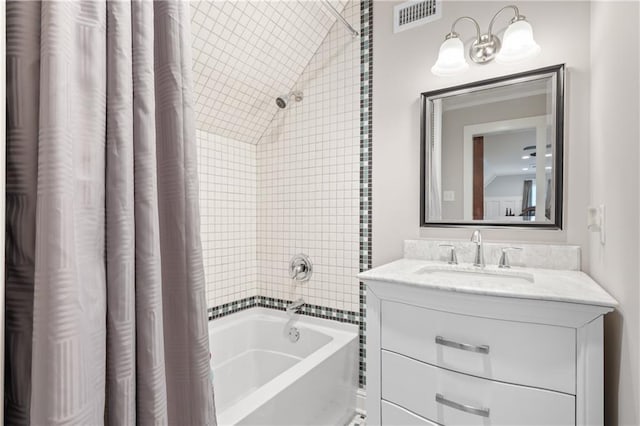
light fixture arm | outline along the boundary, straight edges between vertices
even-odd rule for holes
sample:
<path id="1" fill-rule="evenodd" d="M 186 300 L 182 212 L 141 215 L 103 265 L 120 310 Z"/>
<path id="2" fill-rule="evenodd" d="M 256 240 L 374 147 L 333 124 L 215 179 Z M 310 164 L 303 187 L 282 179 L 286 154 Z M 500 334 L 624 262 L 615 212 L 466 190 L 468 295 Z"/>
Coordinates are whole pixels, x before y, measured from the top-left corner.
<path id="1" fill-rule="evenodd" d="M 494 15 L 491 20 L 488 29 L 488 34 L 490 39 L 493 34 L 493 26 L 496 19 L 500 13 L 507 9 L 512 9 L 515 13 L 515 17 L 509 22 L 512 23 L 525 18 L 524 16 L 520 15 L 519 10 L 515 5 L 507 5 L 502 8 L 497 12 Z"/>
<path id="2" fill-rule="evenodd" d="M 455 32 L 455 27 L 458 22 L 462 20 L 468 20 L 472 21 L 476 29 L 476 35 L 477 33 L 476 39 L 480 41 L 481 33 L 481 32 L 479 24 L 476 20 L 468 16 L 464 16 L 457 18 L 452 24 L 451 28 L 451 32 L 446 36 L 446 39 L 456 36 L 458 36 L 458 32 Z"/>

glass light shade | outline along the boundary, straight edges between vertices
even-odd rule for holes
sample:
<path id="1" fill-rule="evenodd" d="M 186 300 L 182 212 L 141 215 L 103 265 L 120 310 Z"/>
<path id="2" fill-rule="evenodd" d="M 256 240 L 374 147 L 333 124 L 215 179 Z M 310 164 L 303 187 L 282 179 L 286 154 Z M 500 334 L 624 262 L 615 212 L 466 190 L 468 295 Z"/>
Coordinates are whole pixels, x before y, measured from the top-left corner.
<path id="1" fill-rule="evenodd" d="M 461 73 L 467 70 L 469 66 L 464 57 L 464 46 L 461 40 L 457 37 L 451 37 L 443 42 L 439 50 L 438 58 L 435 64 L 431 69 L 431 71 L 434 75 L 441 76 L 449 76 Z"/>
<path id="2" fill-rule="evenodd" d="M 533 57 L 540 53 L 541 49 L 539 45 L 534 41 L 532 27 L 526 20 L 519 20 L 509 25 L 505 32 L 502 46 L 500 51 L 496 56 L 496 61 L 500 63 L 509 63 L 516 62 Z"/>

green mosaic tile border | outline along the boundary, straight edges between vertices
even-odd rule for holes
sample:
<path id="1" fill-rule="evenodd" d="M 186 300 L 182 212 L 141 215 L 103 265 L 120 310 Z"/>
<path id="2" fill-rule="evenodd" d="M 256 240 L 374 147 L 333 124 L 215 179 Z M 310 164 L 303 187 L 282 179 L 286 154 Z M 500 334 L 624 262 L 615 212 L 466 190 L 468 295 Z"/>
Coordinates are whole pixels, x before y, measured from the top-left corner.
<path id="1" fill-rule="evenodd" d="M 247 309 L 252 308 L 257 306 L 257 296 L 250 297 L 228 303 L 207 309 L 208 317 L 209 321 L 228 315 Z"/>
<path id="2" fill-rule="evenodd" d="M 212 320 L 244 310 L 255 307 L 262 307 L 284 311 L 287 305 L 291 304 L 293 301 L 288 300 L 271 298 L 262 296 L 253 296 L 248 298 L 243 299 L 208 309 L 208 320 Z M 298 312 L 304 315 L 346 323 L 355 324 L 361 324 L 361 319 L 358 313 L 344 310 L 309 304 L 304 304 Z"/>
<path id="3" fill-rule="evenodd" d="M 372 265 L 371 231 L 372 227 L 372 112 L 373 44 L 373 0 L 361 0 L 361 61 L 360 80 L 361 84 L 360 91 L 360 200 L 359 239 L 360 243 L 359 252 L 359 268 L 361 272 L 370 269 Z M 359 384 L 361 388 L 366 388 L 366 288 L 362 281 L 359 285 L 360 311 L 359 338 Z"/>

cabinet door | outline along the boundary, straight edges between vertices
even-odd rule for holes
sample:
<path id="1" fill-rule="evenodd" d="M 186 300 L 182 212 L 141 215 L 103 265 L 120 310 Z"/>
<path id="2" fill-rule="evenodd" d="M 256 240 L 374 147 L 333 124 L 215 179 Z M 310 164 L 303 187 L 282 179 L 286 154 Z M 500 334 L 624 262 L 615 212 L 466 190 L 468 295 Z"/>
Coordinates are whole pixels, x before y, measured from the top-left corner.
<path id="1" fill-rule="evenodd" d="M 381 406 L 382 419 L 381 424 L 387 426 L 438 426 L 437 424 L 414 414 L 403 408 L 383 400 Z"/>
<path id="2" fill-rule="evenodd" d="M 405 408 L 422 417 L 444 425 L 514 426 L 527 425 L 575 425 L 575 397 L 562 393 L 493 381 L 450 371 L 427 364 L 390 352 L 382 351 L 382 376 L 381 387 L 383 399 Z"/>
<path id="3" fill-rule="evenodd" d="M 575 394 L 576 354 L 576 329 L 563 327 L 508 321 L 469 316 L 433 310 L 394 302 L 382 301 L 381 347 L 441 367 L 485 378 Z"/>

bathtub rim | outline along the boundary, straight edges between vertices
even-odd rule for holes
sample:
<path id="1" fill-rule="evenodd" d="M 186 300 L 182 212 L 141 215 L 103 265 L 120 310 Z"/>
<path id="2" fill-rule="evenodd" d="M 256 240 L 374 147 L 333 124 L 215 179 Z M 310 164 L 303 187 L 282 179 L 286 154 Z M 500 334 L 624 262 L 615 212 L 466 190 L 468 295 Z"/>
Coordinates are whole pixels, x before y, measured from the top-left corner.
<path id="1" fill-rule="evenodd" d="M 265 316 L 273 318 L 278 318 L 285 321 L 289 321 L 289 316 L 285 311 L 277 309 L 264 307 L 255 306 L 223 316 L 209 320 L 208 325 L 209 337 L 213 331 L 220 331 L 230 327 L 239 320 L 248 320 L 255 316 Z M 312 325 L 315 330 L 322 331 L 327 329 L 345 332 L 358 332 L 358 324 L 340 321 L 330 318 L 323 318 L 302 314 L 295 314 L 297 318 L 295 324 L 299 324 Z"/>

